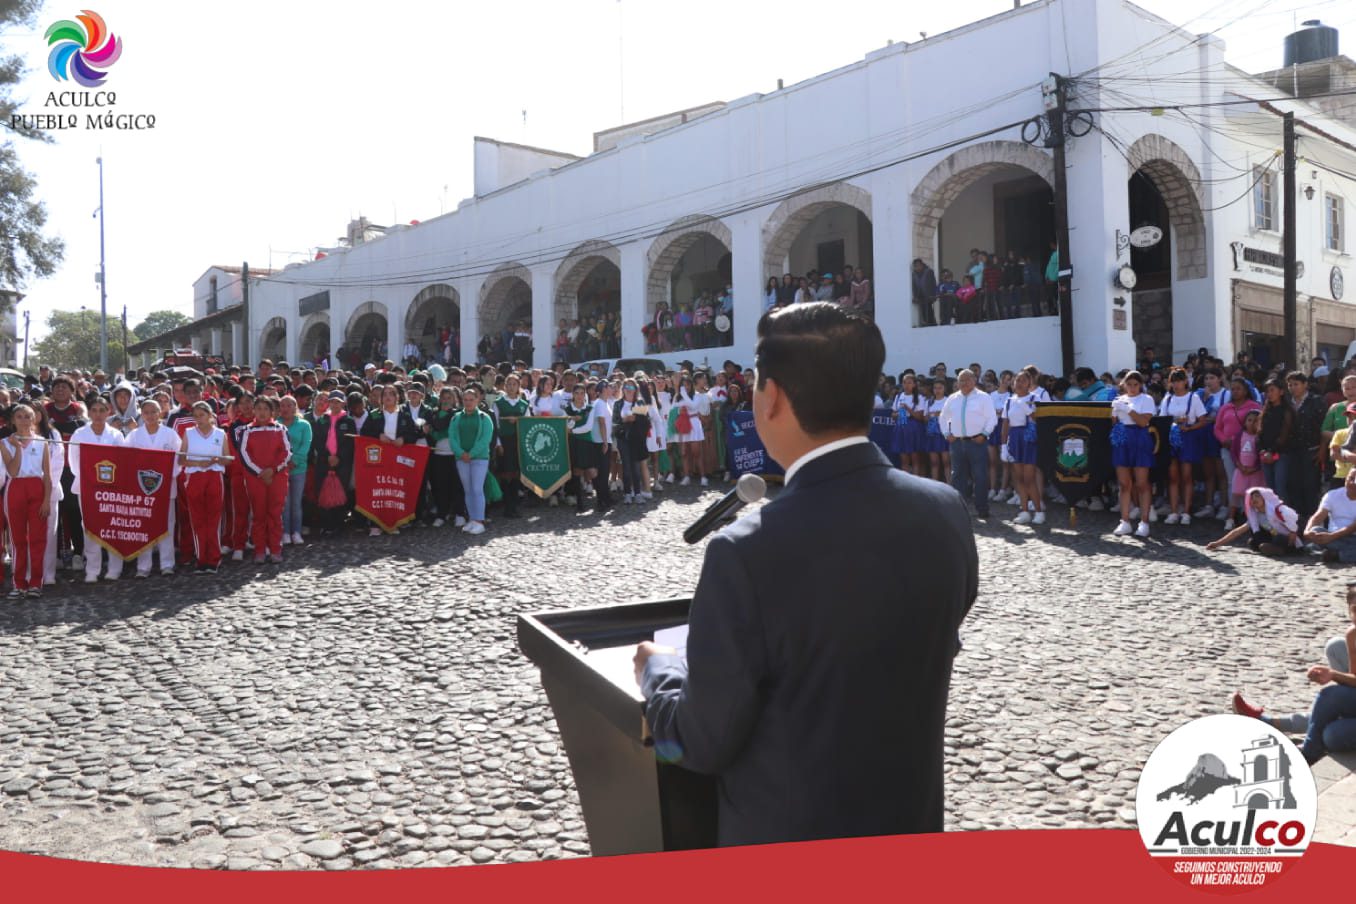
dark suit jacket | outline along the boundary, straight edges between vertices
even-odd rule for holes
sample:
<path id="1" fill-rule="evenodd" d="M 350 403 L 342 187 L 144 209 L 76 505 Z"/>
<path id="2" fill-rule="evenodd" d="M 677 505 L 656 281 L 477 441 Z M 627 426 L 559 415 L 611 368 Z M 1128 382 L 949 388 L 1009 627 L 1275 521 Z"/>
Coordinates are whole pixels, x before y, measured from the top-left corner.
<path id="1" fill-rule="evenodd" d="M 780 496 L 710 539 L 691 611 L 686 661 L 676 656 L 652 656 L 642 677 L 647 716 L 660 758 L 719 778 L 719 836 L 722 846 L 943 830 L 943 735 L 951 666 L 959 647 L 958 627 L 977 595 L 978 563 L 970 518 L 958 493 L 945 485 L 897 471 L 872 443 L 844 447 L 805 464 Z"/>

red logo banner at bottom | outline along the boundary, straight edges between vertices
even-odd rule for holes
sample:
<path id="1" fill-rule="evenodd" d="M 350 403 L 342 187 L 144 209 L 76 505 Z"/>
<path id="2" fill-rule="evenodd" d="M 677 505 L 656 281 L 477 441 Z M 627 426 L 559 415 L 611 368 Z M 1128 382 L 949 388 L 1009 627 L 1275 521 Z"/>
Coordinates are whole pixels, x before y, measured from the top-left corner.
<path id="1" fill-rule="evenodd" d="M 81 490 L 79 500 L 84 529 L 102 547 L 126 560 L 134 559 L 164 538 L 168 531 L 175 453 L 169 451 L 87 444 L 79 457 Z"/>
<path id="2" fill-rule="evenodd" d="M 354 473 L 356 508 L 388 533 L 414 520 L 430 450 L 428 446 L 398 445 L 360 436 L 355 441 L 355 460 Z"/>
<path id="3" fill-rule="evenodd" d="M 553 900 L 581 898 L 598 901 L 687 897 L 679 889 L 705 889 L 704 898 L 783 901 L 918 900 L 972 901 L 989 900 L 1201 902 L 1219 898 L 1183 885 L 1146 856 L 1135 832 L 1123 830 L 1031 830 L 852 839 L 703 851 L 580 859 L 538 863 L 378 871 L 241 873 L 111 866 L 0 852 L 0 870 L 8 896 L 15 900 L 64 900 L 83 897 L 105 901 L 137 900 L 252 901 L 323 899 L 328 902 L 371 901 L 375 895 L 390 899 Z M 1269 885 L 1243 897 L 1247 902 L 1325 900 L 1345 884 L 1356 865 L 1356 849 L 1315 844 L 1303 863 L 1273 889 Z"/>

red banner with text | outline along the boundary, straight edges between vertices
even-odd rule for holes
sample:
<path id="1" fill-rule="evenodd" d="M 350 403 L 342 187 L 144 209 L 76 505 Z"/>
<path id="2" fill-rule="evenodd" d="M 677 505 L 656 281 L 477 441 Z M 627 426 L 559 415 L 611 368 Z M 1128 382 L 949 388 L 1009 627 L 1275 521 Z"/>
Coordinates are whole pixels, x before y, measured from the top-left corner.
<path id="1" fill-rule="evenodd" d="M 168 531 L 175 453 L 169 451 L 86 444 L 80 456 L 80 507 L 85 531 L 102 547 L 126 560 L 134 559 L 164 538 Z"/>
<path id="2" fill-rule="evenodd" d="M 355 465 L 354 470 L 356 510 L 367 516 L 385 531 L 392 532 L 414 519 L 430 450 L 428 446 L 398 445 L 360 436 L 355 441 Z"/>

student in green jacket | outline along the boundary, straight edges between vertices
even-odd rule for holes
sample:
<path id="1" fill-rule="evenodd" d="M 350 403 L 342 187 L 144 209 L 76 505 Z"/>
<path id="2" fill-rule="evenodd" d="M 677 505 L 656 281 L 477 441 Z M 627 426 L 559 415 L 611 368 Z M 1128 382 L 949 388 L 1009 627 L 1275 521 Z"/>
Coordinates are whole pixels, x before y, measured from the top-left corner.
<path id="1" fill-rule="evenodd" d="M 280 401 L 280 423 L 286 428 L 291 451 L 291 458 L 287 474 L 287 495 L 283 511 L 282 545 L 303 545 L 302 527 L 303 497 L 307 478 L 308 464 L 312 440 L 312 426 L 306 418 L 299 416 L 299 405 L 293 396 L 284 396 Z"/>
<path id="2" fill-rule="evenodd" d="M 483 533 L 486 503 L 484 490 L 489 464 L 491 443 L 494 435 L 494 424 L 492 416 L 478 407 L 482 397 L 478 384 L 470 384 L 462 392 L 463 409 L 453 418 L 448 430 L 448 439 L 457 462 L 457 471 L 465 492 L 468 522 L 462 531 L 475 535 Z"/>

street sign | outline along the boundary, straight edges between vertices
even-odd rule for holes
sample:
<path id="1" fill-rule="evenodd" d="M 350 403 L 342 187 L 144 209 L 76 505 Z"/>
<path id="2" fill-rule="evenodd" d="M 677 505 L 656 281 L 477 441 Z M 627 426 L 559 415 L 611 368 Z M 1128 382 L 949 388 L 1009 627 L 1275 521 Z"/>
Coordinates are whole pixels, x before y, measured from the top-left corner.
<path id="1" fill-rule="evenodd" d="M 1152 225 L 1146 225 L 1133 230 L 1129 235 L 1130 243 L 1133 247 L 1142 249 L 1152 247 L 1161 241 L 1163 234 L 1159 227 Z"/>

